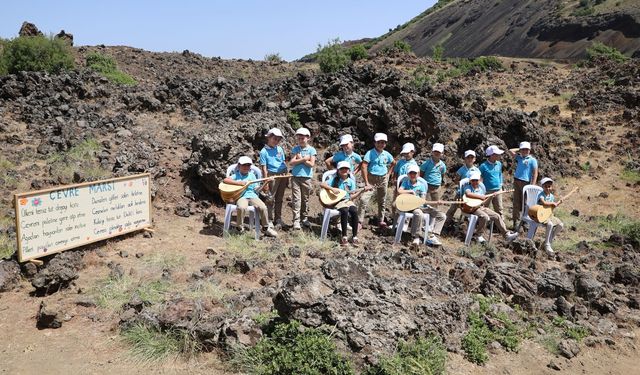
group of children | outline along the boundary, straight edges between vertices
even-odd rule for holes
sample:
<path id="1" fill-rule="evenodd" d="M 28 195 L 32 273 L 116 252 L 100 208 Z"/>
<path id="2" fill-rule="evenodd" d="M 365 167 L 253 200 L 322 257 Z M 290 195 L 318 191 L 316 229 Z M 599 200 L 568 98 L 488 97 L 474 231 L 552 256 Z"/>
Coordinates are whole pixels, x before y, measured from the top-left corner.
<path id="1" fill-rule="evenodd" d="M 352 230 L 352 244 L 358 244 L 358 230 L 362 228 L 367 207 L 374 196 L 377 204 L 377 223 L 380 228 L 387 228 L 387 187 L 391 181 L 394 187 L 394 199 L 401 194 L 413 194 L 423 198 L 430 203 L 414 211 L 411 232 L 414 244 L 419 245 L 423 213 L 429 213 L 433 221 L 427 237 L 427 244 L 436 246 L 441 244 L 439 237 L 443 227 L 451 223 L 460 204 L 451 204 L 446 214 L 436 209 L 441 196 L 441 189 L 447 169 L 442 157 L 445 151 L 442 143 L 433 144 L 430 157 L 420 165 L 414 160 L 415 146 L 411 143 L 404 144 L 397 161 L 386 149 L 388 139 L 385 133 L 375 133 L 374 146 L 362 157 L 354 151 L 353 137 L 347 134 L 340 137 L 340 150 L 324 161 L 327 168 L 336 170 L 326 181 L 321 181 L 321 187 L 337 193 L 342 190 L 348 193 L 334 208 L 340 212 L 341 245 L 348 245 L 347 230 Z M 268 179 L 267 183 L 246 189 L 237 203 L 239 230 L 242 230 L 242 221 L 247 205 L 252 204 L 259 212 L 265 235 L 277 236 L 276 229 L 283 227 L 282 208 L 288 179 L 274 179 L 270 177 L 286 174 L 290 168 L 294 231 L 311 225 L 308 219 L 309 201 L 317 155 L 316 149 L 309 144 L 311 134 L 307 128 L 301 128 L 296 131 L 296 144 L 291 150 L 289 159 L 281 145 L 283 134 L 278 128 L 268 130 L 266 144 L 260 152 L 259 161 L 262 175 Z M 513 210 L 512 215 L 514 232 L 507 229 L 503 216 L 503 166 L 501 161 L 504 151 L 494 144 L 485 149 L 486 159 L 478 168 L 475 164 L 476 154 L 473 150 L 464 151 L 464 165 L 456 171 L 456 183 L 466 178 L 468 182 L 458 190 L 456 198 L 460 200 L 463 196 L 484 201 L 483 205 L 472 212 L 479 217 L 474 238 L 481 243 L 485 242 L 484 233 L 489 222 L 493 222 L 498 231 L 504 235 L 507 242 L 517 238 L 522 208 L 522 193 L 524 186 L 536 183 L 538 176 L 538 162 L 531 154 L 530 142 L 521 142 L 518 149 L 507 150 L 516 162 L 514 177 Z M 250 158 L 244 156 L 239 159 L 235 173 L 226 178 L 224 182 L 239 185 L 245 185 L 258 178 L 251 170 L 253 164 Z M 537 199 L 537 203 L 548 207 L 557 205 L 553 192 L 553 180 L 544 177 L 540 182 L 543 189 Z M 564 227 L 556 217 L 548 221 L 545 249 L 549 255 L 554 254 L 550 244 L 555 234 Z M 269 198 L 266 205 L 257 195 L 261 189 Z M 357 175 L 361 176 L 363 188 L 357 189 Z M 360 196 L 359 204 L 353 203 Z M 395 206 L 391 216 L 395 217 Z"/>

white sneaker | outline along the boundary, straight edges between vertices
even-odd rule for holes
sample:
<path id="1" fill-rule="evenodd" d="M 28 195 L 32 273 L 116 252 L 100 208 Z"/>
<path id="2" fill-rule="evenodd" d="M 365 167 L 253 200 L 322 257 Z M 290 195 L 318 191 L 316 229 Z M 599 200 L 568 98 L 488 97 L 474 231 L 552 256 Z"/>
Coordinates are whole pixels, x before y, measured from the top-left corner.
<path id="1" fill-rule="evenodd" d="M 271 237 L 278 237 L 278 234 L 273 227 L 268 227 L 264 232 L 265 235 Z"/>
<path id="2" fill-rule="evenodd" d="M 432 234 L 427 238 L 427 244 L 433 246 L 441 246 L 442 244 L 441 242 L 436 235 Z"/>
<path id="3" fill-rule="evenodd" d="M 410 247 L 413 249 L 418 249 L 421 243 L 421 242 L 420 238 L 414 238 L 412 242 Z"/>
<path id="4" fill-rule="evenodd" d="M 505 236 L 507 242 L 509 242 L 509 243 L 513 241 L 518 237 L 518 233 L 514 232 L 507 232 Z"/>
<path id="5" fill-rule="evenodd" d="M 555 256 L 555 253 L 550 244 L 551 243 L 546 243 L 545 246 L 545 251 L 548 256 Z"/>
<path id="6" fill-rule="evenodd" d="M 293 230 L 301 230 L 301 226 L 299 222 L 294 222 L 293 225 Z"/>
<path id="7" fill-rule="evenodd" d="M 486 241 L 483 236 L 478 236 L 477 238 L 476 236 L 476 241 L 481 244 L 487 243 L 486 242 Z"/>
<path id="8" fill-rule="evenodd" d="M 304 219 L 302 222 L 302 227 L 303 225 L 306 229 L 307 228 L 311 227 L 311 224 L 308 219 Z"/>

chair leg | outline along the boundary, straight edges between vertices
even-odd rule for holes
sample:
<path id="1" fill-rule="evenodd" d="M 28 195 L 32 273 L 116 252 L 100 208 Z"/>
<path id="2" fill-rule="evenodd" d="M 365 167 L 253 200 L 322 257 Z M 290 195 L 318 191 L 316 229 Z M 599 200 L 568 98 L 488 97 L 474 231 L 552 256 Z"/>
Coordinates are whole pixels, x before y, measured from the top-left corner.
<path id="1" fill-rule="evenodd" d="M 490 243 L 491 241 L 492 236 L 494 228 L 494 223 L 495 222 L 491 221 L 490 226 L 490 230 L 489 237 L 487 241 L 487 243 Z"/>
<path id="2" fill-rule="evenodd" d="M 533 239 L 537 230 L 538 224 L 534 222 L 530 222 L 529 227 L 527 234 L 527 238 L 529 239 Z"/>
<path id="3" fill-rule="evenodd" d="M 430 231 L 431 231 L 431 227 L 430 220 L 431 218 L 429 214 L 425 213 L 424 215 L 423 213 L 424 227 L 423 244 L 426 245 L 428 236 Z"/>
<path id="4" fill-rule="evenodd" d="M 324 212 L 320 238 L 321 241 L 324 241 L 326 238 L 329 226 L 331 219 L 330 210 L 325 208 Z"/>
<path id="5" fill-rule="evenodd" d="M 468 227 L 465 239 L 465 246 L 469 246 L 471 242 L 475 229 L 478 219 L 477 215 L 469 215 L 469 220 Z"/>
<path id="6" fill-rule="evenodd" d="M 260 216 L 258 211 L 256 210 L 255 210 L 254 214 L 254 218 L 255 236 L 255 240 L 259 240 L 260 238 L 261 227 L 260 222 Z"/>
<path id="7" fill-rule="evenodd" d="M 396 222 L 396 231 L 394 240 L 394 244 L 399 242 L 401 241 L 402 233 L 403 231 L 406 218 L 406 214 L 403 212 L 398 215 L 398 218 Z"/>
<path id="8" fill-rule="evenodd" d="M 229 235 L 230 224 L 233 211 L 234 211 L 234 205 L 228 204 L 226 205 L 223 232 L 223 236 L 225 236 Z"/>

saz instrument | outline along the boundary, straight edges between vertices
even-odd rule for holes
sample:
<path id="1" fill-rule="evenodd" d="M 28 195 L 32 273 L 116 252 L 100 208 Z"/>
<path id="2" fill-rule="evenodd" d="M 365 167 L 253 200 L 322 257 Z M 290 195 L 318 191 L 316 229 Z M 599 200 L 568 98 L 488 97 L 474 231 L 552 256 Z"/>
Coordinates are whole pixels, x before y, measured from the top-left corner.
<path id="1" fill-rule="evenodd" d="M 538 223 L 545 224 L 553 215 L 554 207 L 546 207 L 540 204 L 536 204 L 528 209 L 528 214 L 531 219 Z M 563 201 L 567 199 L 578 190 L 578 186 L 558 201 L 558 204 L 562 203 Z"/>
<path id="2" fill-rule="evenodd" d="M 331 189 L 327 189 L 323 187 L 319 192 L 319 198 L 322 205 L 326 208 L 330 208 L 334 206 L 346 197 L 347 191 L 342 189 L 338 189 L 339 191 L 338 193 L 334 193 Z M 361 188 L 349 192 L 352 194 L 354 194 L 365 189 Z"/>
<path id="3" fill-rule="evenodd" d="M 279 178 L 288 178 L 292 175 L 280 175 L 278 176 L 273 176 L 254 180 L 245 185 L 236 185 L 220 182 L 218 186 L 219 191 L 222 198 L 226 203 L 234 203 L 241 197 L 244 192 L 250 185 L 267 180 Z"/>
<path id="4" fill-rule="evenodd" d="M 462 204 L 461 209 L 464 213 L 471 214 L 477 210 L 481 206 L 489 199 L 493 197 L 501 194 L 510 193 L 515 190 L 504 190 L 487 195 L 486 199 L 468 198 L 465 193 L 462 198 Z"/>
<path id="5" fill-rule="evenodd" d="M 429 201 L 413 194 L 404 193 L 406 194 L 399 194 L 395 201 L 395 207 L 400 211 L 409 212 L 428 204 L 436 205 L 437 204 L 461 204 L 457 201 Z"/>

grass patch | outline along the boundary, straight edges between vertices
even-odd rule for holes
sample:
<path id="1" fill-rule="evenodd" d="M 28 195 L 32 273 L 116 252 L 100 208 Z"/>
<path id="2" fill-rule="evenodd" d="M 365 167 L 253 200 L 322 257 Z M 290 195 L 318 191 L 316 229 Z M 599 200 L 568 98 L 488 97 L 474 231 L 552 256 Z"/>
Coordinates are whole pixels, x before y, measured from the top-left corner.
<path id="1" fill-rule="evenodd" d="M 554 355 L 559 353 L 558 344 L 563 339 L 573 339 L 579 343 L 592 333 L 586 328 L 580 325 L 569 322 L 568 320 L 562 317 L 556 316 L 551 322 L 543 327 L 545 334 L 540 337 L 537 341 L 548 351 Z"/>
<path id="2" fill-rule="evenodd" d="M 591 46 L 586 49 L 587 55 L 588 60 L 593 61 L 599 58 L 604 58 L 618 62 L 624 62 L 630 58 L 626 56 L 621 52 L 613 47 L 608 46 L 600 42 L 594 42 Z"/>
<path id="3" fill-rule="evenodd" d="M 93 290 L 92 294 L 95 295 L 97 306 L 116 311 L 120 309 L 122 305 L 128 302 L 133 294 L 137 294 L 144 303 L 153 304 L 163 301 L 170 287 L 169 283 L 159 280 L 147 282 L 135 282 L 130 276 L 124 276 L 120 278 L 109 277 L 99 282 Z"/>
<path id="4" fill-rule="evenodd" d="M 128 329 L 121 332 L 124 341 L 130 345 L 132 354 L 139 360 L 146 362 L 156 361 L 180 355 L 190 357 L 201 351 L 201 346 L 198 340 L 190 333 L 186 331 L 175 331 L 171 330 L 167 331 L 162 331 L 156 328 L 141 324 L 137 324 Z"/>
<path id="5" fill-rule="evenodd" d="M 347 358 L 338 352 L 331 336 L 315 328 L 303 328 L 298 321 L 292 321 L 288 323 L 281 323 L 277 325 L 253 347 L 239 346 L 232 348 L 232 356 L 231 363 L 237 370 L 252 374 L 269 375 L 291 374 L 304 375 L 335 374 L 333 375 L 355 374 L 352 364 Z"/>
<path id="6" fill-rule="evenodd" d="M 86 58 L 86 66 L 91 70 L 95 71 L 114 83 L 126 85 L 134 85 L 137 83 L 133 77 L 119 70 L 113 57 L 95 52 L 87 55 Z"/>
<path id="7" fill-rule="evenodd" d="M 270 310 L 269 312 L 265 312 L 259 313 L 253 316 L 252 318 L 257 324 L 261 326 L 265 326 L 268 322 L 275 318 L 279 316 L 278 312 L 275 310 Z"/>
<path id="8" fill-rule="evenodd" d="M 15 240 L 12 240 L 8 235 L 4 233 L 0 233 L 0 259 L 10 259 L 16 251 Z"/>
<path id="9" fill-rule="evenodd" d="M 624 169 L 621 174 L 620 178 L 624 181 L 626 181 L 632 183 L 636 183 L 640 182 L 640 172 L 635 170 Z"/>
<path id="10" fill-rule="evenodd" d="M 47 161 L 49 167 L 50 175 L 63 181 L 70 182 L 74 176 L 74 172 L 79 172 L 85 179 L 90 181 L 108 178 L 111 174 L 100 166 L 96 157 L 98 153 L 103 149 L 101 145 L 96 139 L 88 139 L 83 141 L 63 152 L 54 153 Z"/>
<path id="11" fill-rule="evenodd" d="M 158 251 L 160 252 L 155 252 L 143 258 L 145 264 L 154 268 L 161 270 L 167 269 L 170 270 L 182 269 L 186 261 L 186 256 L 180 253 L 168 252 Z"/>
<path id="12" fill-rule="evenodd" d="M 445 374 L 446 350 L 440 337 L 436 336 L 430 336 L 426 338 L 419 338 L 414 342 L 399 342 L 396 352 L 393 356 L 380 358 L 379 363 L 366 369 L 362 375 L 415 375 L 434 374 Z"/>
<path id="13" fill-rule="evenodd" d="M 231 293 L 231 291 L 216 284 L 211 281 L 203 280 L 199 280 L 195 282 L 190 284 L 182 293 L 184 297 L 196 300 L 213 300 L 222 301 L 227 296 Z"/>

